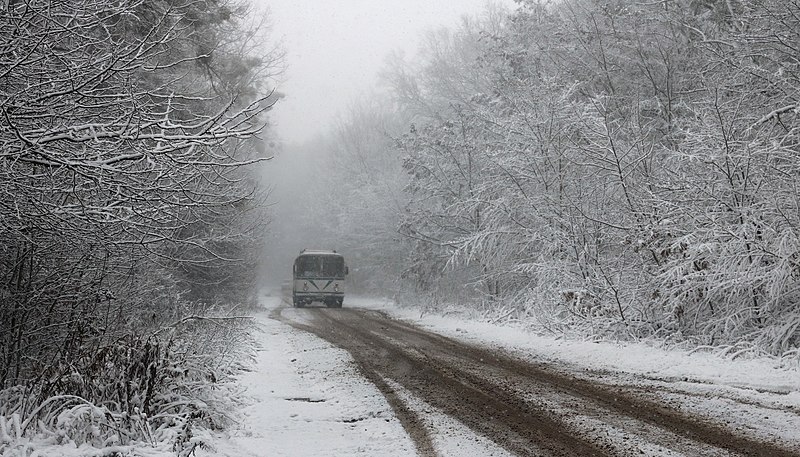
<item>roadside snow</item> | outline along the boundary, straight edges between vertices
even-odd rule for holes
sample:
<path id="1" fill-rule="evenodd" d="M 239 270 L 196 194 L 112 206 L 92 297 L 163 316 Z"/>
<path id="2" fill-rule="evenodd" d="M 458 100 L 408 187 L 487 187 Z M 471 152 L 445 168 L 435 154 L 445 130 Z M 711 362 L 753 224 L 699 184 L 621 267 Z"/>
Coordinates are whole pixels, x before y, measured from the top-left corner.
<path id="1" fill-rule="evenodd" d="M 241 427 L 231 431 L 228 439 L 218 441 L 211 455 L 224 456 L 325 456 L 359 455 L 375 457 L 386 456 L 415 456 L 415 448 L 380 391 L 359 374 L 348 353 L 316 337 L 269 318 L 265 312 L 256 317 L 263 329 L 260 352 L 252 371 L 241 376 L 241 383 L 253 403 L 242 411 Z M 265 297 L 263 303 L 269 310 L 280 305 L 279 297 Z"/>

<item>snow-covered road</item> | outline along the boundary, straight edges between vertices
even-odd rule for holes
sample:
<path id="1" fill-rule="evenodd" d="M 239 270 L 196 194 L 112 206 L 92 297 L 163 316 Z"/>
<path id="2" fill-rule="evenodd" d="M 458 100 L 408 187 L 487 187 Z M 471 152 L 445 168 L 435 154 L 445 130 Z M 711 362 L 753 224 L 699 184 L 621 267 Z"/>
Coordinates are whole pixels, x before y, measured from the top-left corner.
<path id="1" fill-rule="evenodd" d="M 241 376 L 241 383 L 252 403 L 242 411 L 241 428 L 232 431 L 230 439 L 220 444 L 211 454 L 231 456 L 415 456 L 414 446 L 379 390 L 360 375 L 347 352 L 337 348 L 313 335 L 300 331 L 269 317 L 267 311 L 256 316 L 263 329 L 261 345 L 253 371 Z M 273 309 L 281 302 L 273 296 L 265 299 L 266 307 Z"/>
<path id="2" fill-rule="evenodd" d="M 416 455 L 415 445 L 379 389 L 359 372 L 350 354 L 317 337 L 269 317 L 281 305 L 279 297 L 264 297 L 266 311 L 257 317 L 263 326 L 262 347 L 254 370 L 241 377 L 241 382 L 252 402 L 242 413 L 242 425 L 214 449 L 214 455 L 246 455 L 327 456 L 350 455 L 379 456 Z M 544 360 L 585 373 L 587 379 L 597 378 L 608 384 L 641 391 L 641 395 L 699 417 L 723 418 L 731 430 L 789 445 L 800 443 L 800 377 L 796 368 L 779 367 L 773 360 L 724 360 L 708 354 L 665 351 L 644 346 L 568 342 L 534 336 L 521 330 L 459 319 L 420 315 L 418 311 L 400 310 L 379 301 L 355 299 L 348 306 L 379 308 L 448 336 L 506 350 L 521 358 Z M 429 435 L 433 452 L 440 455 L 508 455 L 507 451 L 426 402 L 390 379 L 382 379 L 406 407 L 412 408 Z M 302 323 L 309 315 L 292 309 L 282 309 L 284 316 Z M 644 455 L 681 455 L 664 449 L 644 448 Z M 694 454 L 684 448 L 683 455 Z"/>

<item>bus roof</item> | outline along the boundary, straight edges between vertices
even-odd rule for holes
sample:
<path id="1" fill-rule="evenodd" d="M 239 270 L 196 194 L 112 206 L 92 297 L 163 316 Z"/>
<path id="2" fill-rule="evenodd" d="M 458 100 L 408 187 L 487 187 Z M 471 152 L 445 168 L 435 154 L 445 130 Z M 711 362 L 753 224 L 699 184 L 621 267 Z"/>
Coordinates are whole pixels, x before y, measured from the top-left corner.
<path id="1" fill-rule="evenodd" d="M 307 255 L 326 255 L 341 256 L 341 254 L 336 252 L 335 250 L 315 250 L 305 249 L 299 253 L 300 256 Z"/>

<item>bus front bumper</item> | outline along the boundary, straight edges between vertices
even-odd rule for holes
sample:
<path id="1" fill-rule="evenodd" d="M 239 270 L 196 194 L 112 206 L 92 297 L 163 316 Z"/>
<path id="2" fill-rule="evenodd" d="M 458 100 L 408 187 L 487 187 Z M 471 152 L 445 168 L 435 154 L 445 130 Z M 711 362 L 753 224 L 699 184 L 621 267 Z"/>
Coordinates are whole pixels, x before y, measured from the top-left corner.
<path id="1" fill-rule="evenodd" d="M 309 303 L 313 301 L 319 301 L 323 302 L 325 301 L 340 300 L 344 298 L 344 292 L 303 292 L 295 291 L 293 294 L 294 301 L 301 301 Z"/>

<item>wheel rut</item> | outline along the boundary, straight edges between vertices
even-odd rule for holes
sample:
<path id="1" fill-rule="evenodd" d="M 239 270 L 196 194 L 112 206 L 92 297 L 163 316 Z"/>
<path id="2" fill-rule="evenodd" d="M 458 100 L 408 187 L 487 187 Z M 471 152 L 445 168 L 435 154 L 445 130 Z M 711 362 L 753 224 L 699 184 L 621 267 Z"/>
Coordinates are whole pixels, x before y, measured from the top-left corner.
<path id="1" fill-rule="evenodd" d="M 516 456 L 614 456 L 643 455 L 643 448 L 690 455 L 799 456 L 800 452 L 738 434 L 718 424 L 691 416 L 617 386 L 610 386 L 577 377 L 544 364 L 530 363 L 496 351 L 464 343 L 394 320 L 379 312 L 360 309 L 337 309 L 312 308 L 303 310 L 304 319 L 296 320 L 284 317 L 278 309 L 271 316 L 299 329 L 311 332 L 348 351 L 363 374 L 380 389 L 415 443 L 419 454 L 425 456 L 436 455 L 431 437 L 416 412 L 402 402 L 386 380 L 390 380 Z"/>

